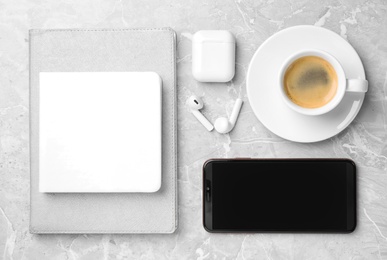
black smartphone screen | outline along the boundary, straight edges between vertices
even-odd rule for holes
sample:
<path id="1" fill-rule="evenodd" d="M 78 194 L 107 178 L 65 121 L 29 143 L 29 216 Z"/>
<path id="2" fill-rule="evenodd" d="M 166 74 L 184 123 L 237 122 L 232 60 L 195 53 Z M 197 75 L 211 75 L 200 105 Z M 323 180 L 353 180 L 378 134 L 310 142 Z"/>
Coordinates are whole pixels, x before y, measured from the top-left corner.
<path id="1" fill-rule="evenodd" d="M 356 226 L 356 169 L 353 161 L 345 159 L 298 159 L 248 160 L 224 160 L 220 159 L 207 161 L 203 168 L 203 221 L 205 229 L 211 232 L 252 232 L 256 231 L 269 232 L 352 232 Z"/>

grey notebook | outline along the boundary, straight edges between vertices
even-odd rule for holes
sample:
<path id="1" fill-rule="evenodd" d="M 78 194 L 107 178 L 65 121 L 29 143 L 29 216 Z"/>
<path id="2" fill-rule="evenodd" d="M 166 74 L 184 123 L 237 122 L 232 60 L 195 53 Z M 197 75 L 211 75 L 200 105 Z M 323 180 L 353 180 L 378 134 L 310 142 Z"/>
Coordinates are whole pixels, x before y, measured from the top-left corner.
<path id="1" fill-rule="evenodd" d="M 31 196 L 30 229 L 31 233 L 171 233 L 176 230 L 178 213 L 177 208 L 177 187 L 176 114 L 176 70 L 175 35 L 174 31 L 168 28 L 158 29 L 80 29 L 58 30 L 30 30 L 30 130 Z M 108 72 L 149 71 L 157 72 L 162 80 L 162 181 L 160 190 L 152 193 L 39 193 L 39 72 Z M 145 103 L 146 97 L 135 97 L 143 98 Z"/>

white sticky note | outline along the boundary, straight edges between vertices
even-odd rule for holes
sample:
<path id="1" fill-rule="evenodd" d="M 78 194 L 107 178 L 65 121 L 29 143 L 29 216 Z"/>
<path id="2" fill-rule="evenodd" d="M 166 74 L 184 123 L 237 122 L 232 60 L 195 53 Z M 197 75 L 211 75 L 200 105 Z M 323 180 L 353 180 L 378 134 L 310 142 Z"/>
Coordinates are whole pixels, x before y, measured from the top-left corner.
<path id="1" fill-rule="evenodd" d="M 48 193 L 63 192 L 155 192 L 161 187 L 162 131 L 162 83 L 159 75 L 153 72 L 41 72 L 40 76 L 39 91 L 39 191 Z"/>

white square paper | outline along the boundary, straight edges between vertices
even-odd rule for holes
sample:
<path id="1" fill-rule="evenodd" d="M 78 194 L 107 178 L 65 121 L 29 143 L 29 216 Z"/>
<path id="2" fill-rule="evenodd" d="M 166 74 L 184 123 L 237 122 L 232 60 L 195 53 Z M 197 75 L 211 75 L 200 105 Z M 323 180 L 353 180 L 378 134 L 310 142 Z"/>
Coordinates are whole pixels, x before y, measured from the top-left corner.
<path id="1" fill-rule="evenodd" d="M 162 101 L 161 80 L 157 73 L 149 72 L 40 72 L 39 108 L 39 192 L 155 192 L 161 187 L 161 162 L 162 128 L 161 115 Z"/>

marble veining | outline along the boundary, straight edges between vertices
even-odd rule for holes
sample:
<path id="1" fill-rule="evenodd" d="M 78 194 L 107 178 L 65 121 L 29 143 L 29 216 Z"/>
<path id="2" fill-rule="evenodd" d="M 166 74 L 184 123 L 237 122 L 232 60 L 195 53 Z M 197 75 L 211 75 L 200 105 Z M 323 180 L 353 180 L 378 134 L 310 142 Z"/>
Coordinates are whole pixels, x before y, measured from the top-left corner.
<path id="1" fill-rule="evenodd" d="M 87 0 L 83 1 L 69 0 L 50 1 L 46 0 L 0 0 L 0 258 L 7 259 L 257 259 L 387 259 L 387 29 L 387 2 L 380 0 L 309 1 L 305 0 L 227 0 L 223 1 L 201 0 L 196 1 L 162 0 L 141 1 L 137 0 Z M 122 28 L 127 27 L 170 27 L 177 31 L 178 97 L 178 141 L 179 228 L 173 235 L 31 235 L 28 230 L 29 222 L 29 136 L 28 29 L 33 28 Z M 202 228 L 201 203 L 201 168 L 204 161 L 215 157 L 256 157 L 260 158 L 297 157 L 342 157 L 354 159 L 358 166 L 358 228 L 351 235 L 334 234 L 209 234 Z M 300 24 L 316 25 L 333 30 L 351 43 L 362 58 L 370 85 L 363 107 L 354 122 L 340 134 L 325 141 L 311 144 L 294 143 L 280 138 L 268 131 L 255 117 L 247 100 L 245 76 L 250 59 L 255 51 L 265 39 L 281 29 Z M 206 84 L 195 81 L 191 75 L 191 38 L 193 33 L 202 29 L 228 29 L 237 37 L 237 53 L 236 76 L 231 82 L 222 84 Z M 229 115 L 237 96 L 245 100 L 237 125 L 231 133 L 226 135 L 207 132 L 190 113 L 185 104 L 186 99 L 193 94 L 202 96 L 206 105 L 203 112 L 212 123 L 217 117 Z"/>

